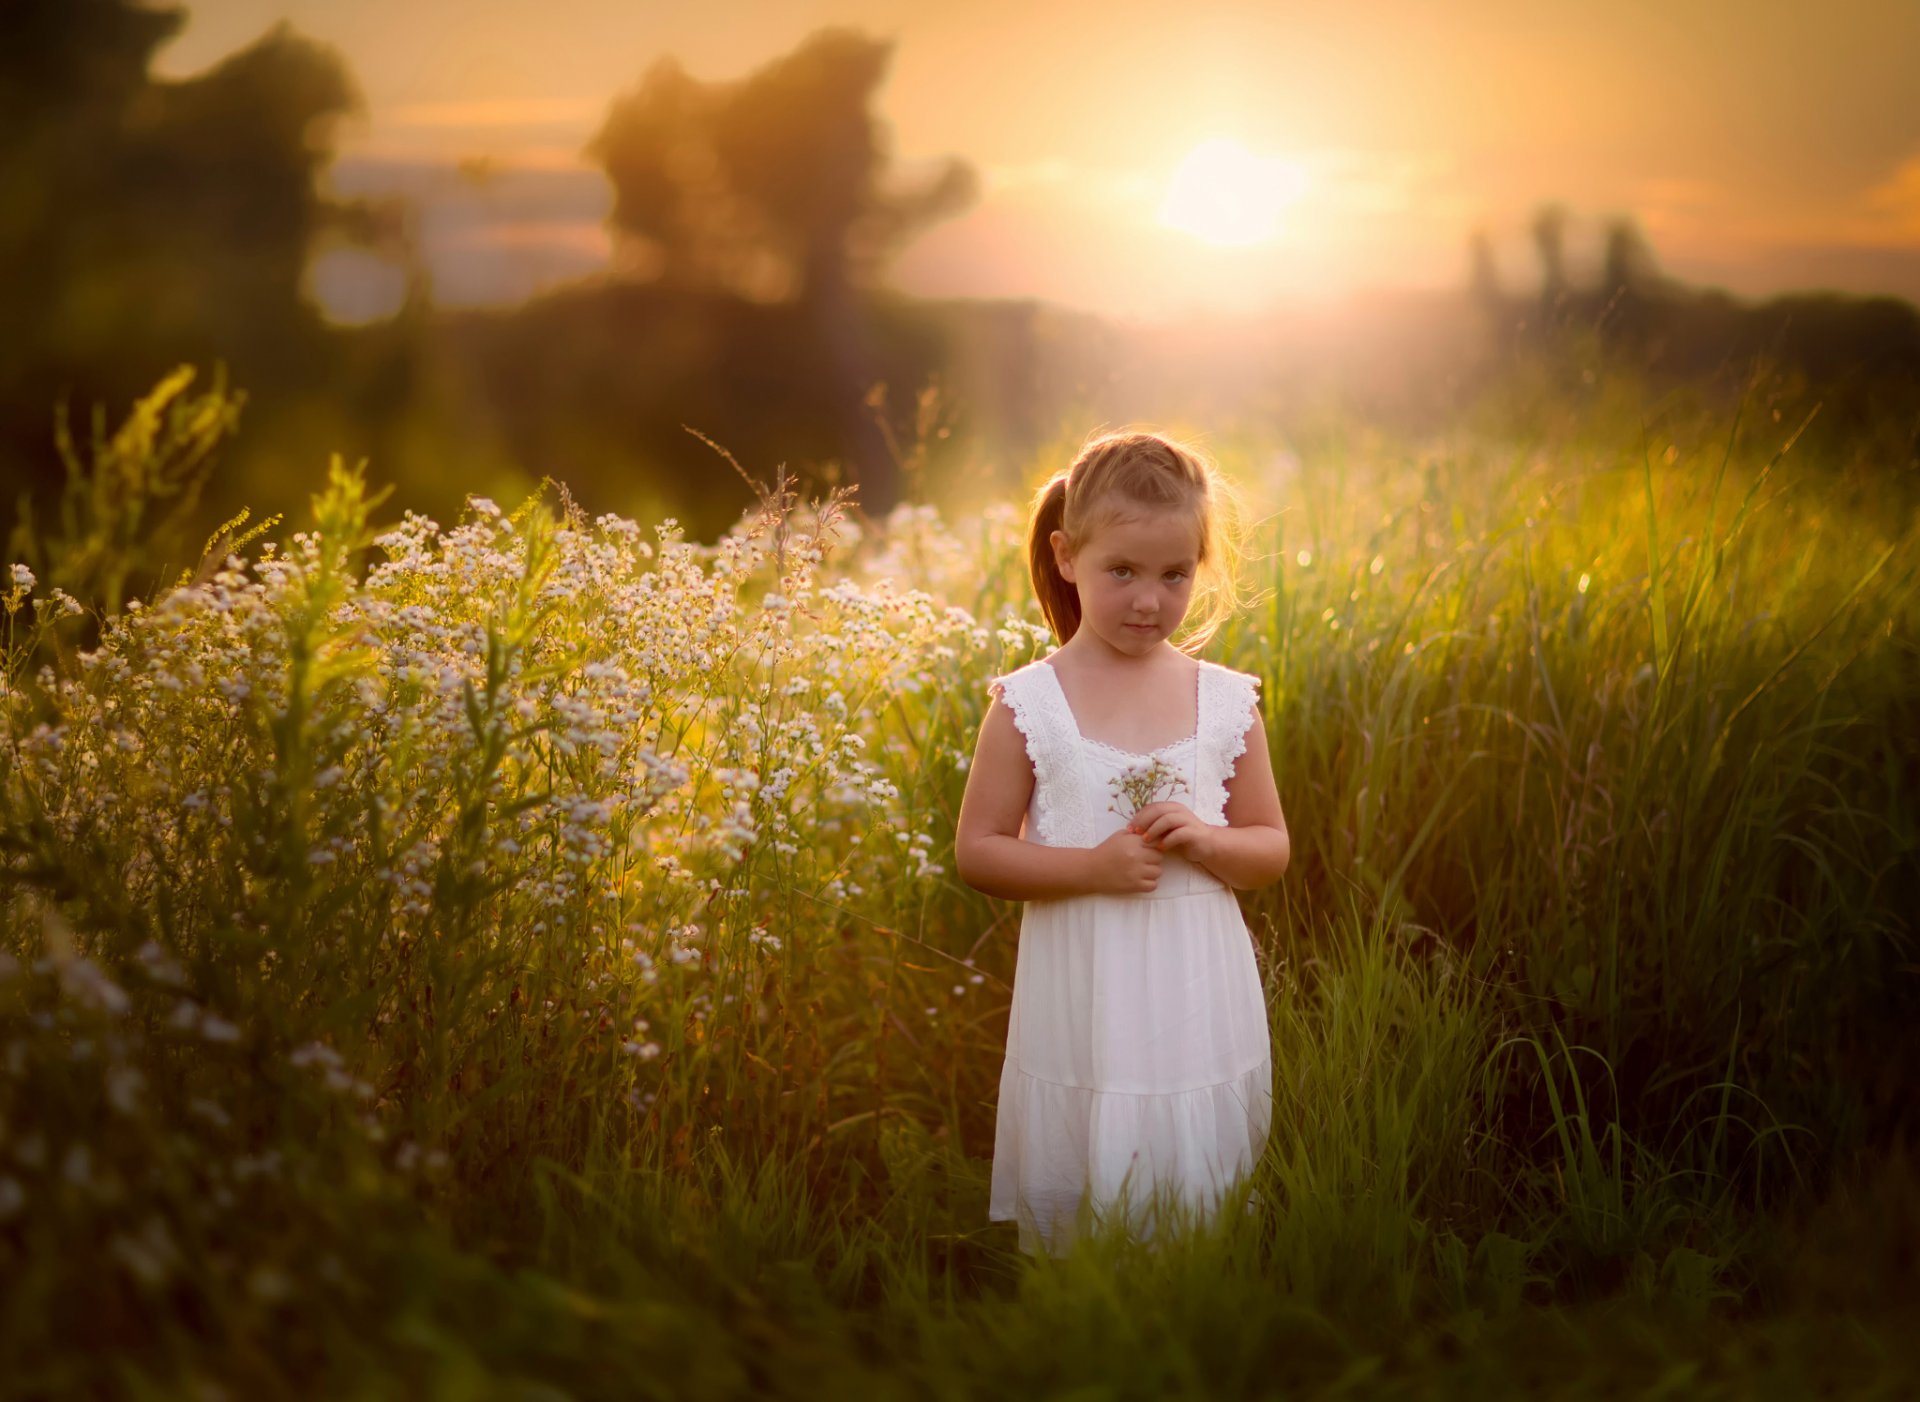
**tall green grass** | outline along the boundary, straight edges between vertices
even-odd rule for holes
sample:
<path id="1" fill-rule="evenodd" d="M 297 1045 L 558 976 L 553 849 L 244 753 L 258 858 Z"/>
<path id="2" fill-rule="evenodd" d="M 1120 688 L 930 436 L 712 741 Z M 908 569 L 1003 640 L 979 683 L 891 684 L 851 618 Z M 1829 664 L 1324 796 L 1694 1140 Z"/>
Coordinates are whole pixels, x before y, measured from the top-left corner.
<path id="1" fill-rule="evenodd" d="M 721 1396 L 854 1389 L 880 1397 L 1045 1391 L 1134 1396 L 1680 1386 L 1739 1395 L 1762 1373 L 1814 1387 L 1889 1378 L 1911 1360 L 1874 1315 L 1910 1302 L 1916 1183 L 1900 1152 L 1915 1057 L 1916 522 L 1889 491 L 1796 459 L 1785 430 L 1725 424 L 1397 444 L 1359 430 L 1226 463 L 1272 508 L 1250 561 L 1262 594 L 1209 654 L 1257 674 L 1296 858 L 1283 883 L 1244 897 L 1271 1008 L 1277 1115 L 1250 1207 L 1147 1247 L 1108 1235 L 1065 1261 L 1028 1261 L 984 1212 L 1017 913 L 951 876 L 951 831 L 989 678 L 1044 651 L 1011 508 L 951 517 L 917 506 L 868 528 L 779 492 L 712 546 L 542 502 L 384 530 L 360 475 L 336 466 L 307 531 L 243 561 L 219 551 L 177 588 L 97 618 L 23 578 L 9 595 L 0 763 L 0 1353 L 20 1396 L 211 1385 L 236 1393 Z"/>

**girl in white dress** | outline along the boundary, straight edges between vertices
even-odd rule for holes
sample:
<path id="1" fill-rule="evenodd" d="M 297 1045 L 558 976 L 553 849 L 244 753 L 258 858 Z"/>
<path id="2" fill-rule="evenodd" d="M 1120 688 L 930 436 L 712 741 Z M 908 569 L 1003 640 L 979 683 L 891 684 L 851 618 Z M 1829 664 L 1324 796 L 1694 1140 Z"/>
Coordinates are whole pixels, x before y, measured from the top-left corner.
<path id="1" fill-rule="evenodd" d="M 956 830 L 955 870 L 972 888 L 1024 904 L 998 1107 L 989 1218 L 1016 1221 L 1022 1250 L 1063 1254 L 1091 1223 L 1121 1220 L 1134 1235 L 1150 1238 L 1157 1207 L 1170 1202 L 1203 1221 L 1261 1156 L 1272 1116 L 1271 1056 L 1264 996 L 1250 935 L 1233 892 L 1276 881 L 1288 865 L 1290 845 L 1257 704 L 1257 678 L 1192 656 L 1235 608 L 1235 549 L 1222 518 L 1236 505 L 1218 471 L 1195 449 L 1157 434 L 1125 431 L 1096 438 L 1037 494 L 1029 527 L 1029 567 L 1039 603 L 1060 645 L 1051 655 L 993 680 Z M 1176 646 L 1168 640 L 1200 599 L 1197 627 Z"/>

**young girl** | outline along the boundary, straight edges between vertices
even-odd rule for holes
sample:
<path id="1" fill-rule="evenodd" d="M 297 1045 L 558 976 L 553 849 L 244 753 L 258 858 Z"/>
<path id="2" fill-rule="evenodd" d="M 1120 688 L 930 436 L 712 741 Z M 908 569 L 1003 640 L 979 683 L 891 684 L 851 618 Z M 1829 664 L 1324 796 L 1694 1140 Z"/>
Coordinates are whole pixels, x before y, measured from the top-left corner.
<path id="1" fill-rule="evenodd" d="M 1233 570 L 1218 508 L 1225 488 L 1215 469 L 1192 449 L 1154 433 L 1122 432 L 1096 438 L 1037 495 L 1029 530 L 1029 569 L 1044 615 L 1061 645 L 1048 657 L 993 680 L 956 830 L 955 870 L 980 892 L 1024 903 L 998 1109 L 989 1218 L 1017 1221 L 1023 1251 L 1064 1254 L 1088 1220 L 1123 1214 L 1137 1234 L 1150 1237 L 1153 1200 L 1170 1197 L 1203 1219 L 1262 1153 L 1271 1118 L 1271 1059 L 1264 998 L 1249 934 L 1232 890 L 1267 885 L 1285 872 L 1291 850 L 1256 701 L 1257 678 L 1192 656 L 1234 608 Z M 1199 628 L 1177 648 L 1168 640 L 1186 617 L 1200 568 L 1213 572 Z"/>

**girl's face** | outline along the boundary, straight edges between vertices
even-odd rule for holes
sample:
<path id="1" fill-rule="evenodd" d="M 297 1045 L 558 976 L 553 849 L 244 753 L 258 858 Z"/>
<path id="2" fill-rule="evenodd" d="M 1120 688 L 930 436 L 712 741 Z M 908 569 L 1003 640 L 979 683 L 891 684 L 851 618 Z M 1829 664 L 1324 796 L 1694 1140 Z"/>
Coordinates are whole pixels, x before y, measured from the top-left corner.
<path id="1" fill-rule="evenodd" d="M 1103 526 L 1072 555 L 1068 555 L 1066 534 L 1056 529 L 1050 539 L 1062 577 L 1078 589 L 1083 625 L 1119 653 L 1142 656 L 1173 634 L 1188 609 L 1199 550 L 1198 532 L 1186 513 L 1175 511 L 1149 513 L 1143 510 Z"/>

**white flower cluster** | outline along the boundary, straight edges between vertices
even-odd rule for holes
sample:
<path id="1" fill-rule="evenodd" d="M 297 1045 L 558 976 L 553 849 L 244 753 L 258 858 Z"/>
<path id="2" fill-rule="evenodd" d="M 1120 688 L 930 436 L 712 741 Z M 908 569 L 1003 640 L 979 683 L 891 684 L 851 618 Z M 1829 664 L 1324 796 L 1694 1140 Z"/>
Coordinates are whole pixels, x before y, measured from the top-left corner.
<path id="1" fill-rule="evenodd" d="M 148 838 L 122 875 L 138 893 L 253 837 L 237 829 L 298 802 L 307 864 L 339 881 L 363 873 L 388 889 L 398 919 L 427 922 L 448 892 L 490 882 L 539 929 L 582 925 L 602 902 L 631 907 L 642 893 L 650 920 L 668 925 L 691 911 L 706 885 L 747 863 L 761 876 L 842 899 L 877 881 L 846 834 L 904 824 L 905 788 L 921 782 L 903 748 L 877 752 L 891 698 L 938 692 L 955 661 L 995 639 L 966 609 L 896 581 L 897 573 L 955 588 L 980 567 L 929 508 L 901 508 L 855 570 L 822 578 L 830 552 L 860 533 L 830 506 L 748 517 L 712 546 L 685 542 L 671 520 L 652 532 L 615 516 L 556 524 L 473 498 L 466 521 L 448 530 L 413 512 L 377 539 L 379 561 L 323 598 L 333 546 L 311 531 L 164 596 L 157 606 L 107 621 L 103 644 L 65 681 L 44 677 L 58 720 L 23 735 L 7 782 L 32 787 L 58 832 L 76 834 L 112 814 Z M 905 844 L 911 878 L 938 877 L 931 830 Z M 1031 648 L 1033 625 L 1005 619 L 997 639 Z"/>

